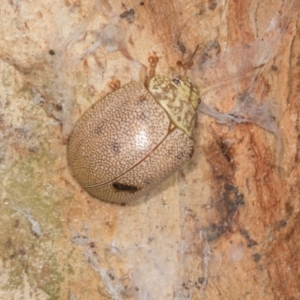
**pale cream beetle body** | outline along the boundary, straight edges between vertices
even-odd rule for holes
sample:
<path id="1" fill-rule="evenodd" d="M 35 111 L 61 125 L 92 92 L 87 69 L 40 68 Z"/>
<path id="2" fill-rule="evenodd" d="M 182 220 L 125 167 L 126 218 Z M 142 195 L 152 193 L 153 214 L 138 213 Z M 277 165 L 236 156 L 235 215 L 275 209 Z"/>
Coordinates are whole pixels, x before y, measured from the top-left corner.
<path id="1" fill-rule="evenodd" d="M 125 204 L 134 200 L 145 194 L 171 175 L 190 159 L 193 153 L 193 141 L 192 136 L 196 118 L 196 110 L 199 103 L 199 97 L 197 91 L 186 77 L 171 80 L 162 76 L 155 76 L 149 80 L 148 90 L 143 83 L 134 81 L 109 94 L 93 105 L 79 121 L 70 137 L 68 152 L 68 160 L 74 176 L 84 189 L 92 195 L 104 201 L 121 204 Z"/>

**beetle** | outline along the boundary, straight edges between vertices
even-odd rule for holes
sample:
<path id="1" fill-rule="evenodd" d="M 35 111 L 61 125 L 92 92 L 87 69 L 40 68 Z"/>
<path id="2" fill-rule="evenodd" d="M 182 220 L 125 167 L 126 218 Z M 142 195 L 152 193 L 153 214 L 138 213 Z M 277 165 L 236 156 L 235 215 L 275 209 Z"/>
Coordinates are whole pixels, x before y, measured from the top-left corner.
<path id="1" fill-rule="evenodd" d="M 158 58 L 155 54 L 149 57 L 150 69 L 147 85 L 137 81 L 133 81 L 108 94 L 89 109 L 78 122 L 70 136 L 68 148 L 68 162 L 74 176 L 83 188 L 91 195 L 103 201 L 120 204 L 127 204 L 144 195 L 184 165 L 192 156 L 194 147 L 193 134 L 196 118 L 196 111 L 200 101 L 197 89 L 186 75 L 172 79 L 155 74 L 155 68 L 158 62 Z"/>

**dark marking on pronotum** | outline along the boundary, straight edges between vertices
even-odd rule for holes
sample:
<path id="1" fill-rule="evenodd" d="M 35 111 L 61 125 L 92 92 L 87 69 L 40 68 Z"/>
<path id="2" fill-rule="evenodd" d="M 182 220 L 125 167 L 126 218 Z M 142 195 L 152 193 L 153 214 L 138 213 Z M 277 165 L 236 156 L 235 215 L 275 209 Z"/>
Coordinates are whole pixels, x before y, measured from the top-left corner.
<path id="1" fill-rule="evenodd" d="M 116 183 L 113 183 L 113 188 L 117 190 L 118 191 L 125 191 L 130 193 L 134 193 L 138 191 L 138 188 L 135 186 L 122 184 L 118 182 L 114 182 Z"/>

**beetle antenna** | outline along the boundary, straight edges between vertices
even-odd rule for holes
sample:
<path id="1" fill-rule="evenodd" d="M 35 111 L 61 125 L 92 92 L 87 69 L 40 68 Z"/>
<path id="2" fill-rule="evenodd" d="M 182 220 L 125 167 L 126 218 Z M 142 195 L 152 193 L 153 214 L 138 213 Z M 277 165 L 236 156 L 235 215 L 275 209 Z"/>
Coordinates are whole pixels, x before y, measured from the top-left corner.
<path id="1" fill-rule="evenodd" d="M 193 60 L 195 55 L 197 52 L 199 48 L 199 44 L 198 44 L 195 49 L 189 61 L 188 66 L 189 67 L 193 64 Z"/>
<path id="2" fill-rule="evenodd" d="M 183 64 L 184 70 L 185 68 L 183 78 L 187 78 L 187 70 L 193 65 L 193 61 L 194 57 L 197 52 L 199 48 L 199 44 L 198 44 L 195 49 L 191 57 L 187 63 L 185 64 Z"/>
<path id="3" fill-rule="evenodd" d="M 264 64 L 260 64 L 260 65 L 253 68 L 249 68 L 243 71 L 228 77 L 219 81 L 214 82 L 202 88 L 202 91 L 206 89 L 211 87 L 211 86 L 220 84 L 224 82 L 228 81 L 245 74 L 250 72 L 263 67 L 266 64 L 262 63 Z"/>

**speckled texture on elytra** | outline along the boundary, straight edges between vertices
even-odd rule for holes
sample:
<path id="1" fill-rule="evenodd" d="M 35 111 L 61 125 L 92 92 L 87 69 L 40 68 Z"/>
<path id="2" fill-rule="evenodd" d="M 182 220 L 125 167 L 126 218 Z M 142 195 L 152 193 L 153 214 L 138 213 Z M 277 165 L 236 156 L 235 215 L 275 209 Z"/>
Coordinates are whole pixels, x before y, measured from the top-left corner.
<path id="1" fill-rule="evenodd" d="M 135 186 L 139 189 L 134 193 L 127 192 L 124 200 L 124 192 L 116 192 L 112 184 L 106 185 L 100 189 L 96 188 L 90 188 L 88 191 L 93 195 L 99 198 L 105 194 L 108 199 L 115 199 L 119 202 L 123 202 L 137 198 L 145 193 L 169 176 L 191 158 L 193 151 L 193 142 L 187 135 L 177 128 L 169 134 L 160 146 L 156 148 L 153 152 L 133 168 L 132 168 L 117 179 L 117 181 L 127 186 Z"/>
<path id="2" fill-rule="evenodd" d="M 118 203 L 126 203 L 139 197 L 161 182 L 184 164 L 191 157 L 193 150 L 193 140 L 181 130 L 173 126 L 167 114 L 151 95 L 141 82 L 131 82 L 118 90 L 108 95 L 91 107 L 78 123 L 71 136 L 68 149 L 69 163 L 76 179 L 89 193 L 101 200 Z"/>

